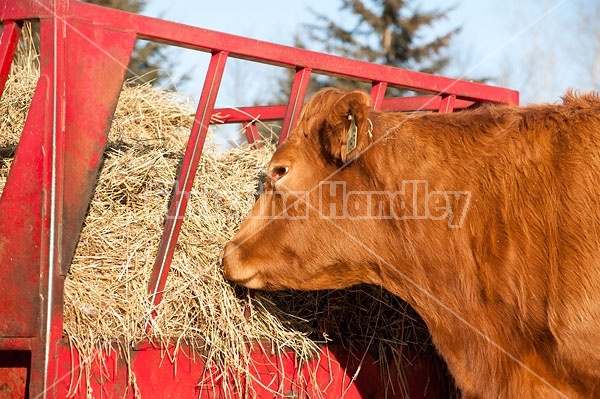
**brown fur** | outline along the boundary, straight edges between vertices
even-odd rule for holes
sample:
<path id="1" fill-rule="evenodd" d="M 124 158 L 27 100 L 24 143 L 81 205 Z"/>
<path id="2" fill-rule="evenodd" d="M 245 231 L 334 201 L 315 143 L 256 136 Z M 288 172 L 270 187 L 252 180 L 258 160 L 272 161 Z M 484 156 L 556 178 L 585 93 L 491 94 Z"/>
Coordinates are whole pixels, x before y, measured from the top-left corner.
<path id="1" fill-rule="evenodd" d="M 489 106 L 453 114 L 429 114 L 411 115 L 368 110 L 368 95 L 325 89 L 316 94 L 305 107 L 298 127 L 272 158 L 271 168 L 287 167 L 287 173 L 272 180 L 236 236 L 224 251 L 223 268 L 227 278 L 249 287 L 268 289 L 311 289 L 340 288 L 359 283 L 379 284 L 410 303 L 426 321 L 440 354 L 444 357 L 465 398 L 600 398 L 600 100 L 596 95 L 566 95 L 563 104 L 525 107 Z M 427 181 L 429 190 L 465 190 L 471 194 L 461 226 L 450 227 L 448 220 L 418 219 L 394 220 L 354 220 L 344 217 L 328 219 L 318 213 L 323 194 L 317 187 L 325 180 L 344 182 L 348 191 L 402 191 L 402 181 Z M 346 156 L 347 113 L 355 115 L 359 129 L 357 148 Z M 424 199 L 420 191 L 402 206 L 395 202 L 394 211 L 412 212 Z M 328 206 L 339 206 L 339 199 L 328 195 Z M 431 212 L 436 212 L 435 201 L 424 205 Z M 367 118 L 373 124 L 372 138 L 366 133 L 370 128 Z M 283 217 L 275 217 L 292 204 Z"/>

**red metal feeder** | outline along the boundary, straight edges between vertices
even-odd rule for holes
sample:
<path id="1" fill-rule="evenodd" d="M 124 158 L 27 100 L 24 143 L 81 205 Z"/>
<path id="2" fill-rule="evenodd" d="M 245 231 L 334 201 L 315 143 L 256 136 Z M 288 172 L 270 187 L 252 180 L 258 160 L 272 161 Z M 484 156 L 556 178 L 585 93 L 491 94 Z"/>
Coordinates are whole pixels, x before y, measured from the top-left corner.
<path id="1" fill-rule="evenodd" d="M 0 0 L 2 31 L 0 38 L 0 91 L 4 89 L 23 21 L 40 21 L 41 73 L 8 179 L 0 200 L 0 398 L 63 398 L 70 394 L 85 397 L 85 387 L 70 393 L 71 370 L 78 367 L 78 358 L 62 335 L 64 283 L 93 191 L 109 129 L 135 41 L 143 39 L 210 53 L 211 58 L 181 170 L 179 174 L 149 288 L 154 303 L 159 304 L 187 204 L 185 193 L 192 186 L 212 114 L 227 115 L 224 123 L 245 123 L 249 142 L 257 139 L 257 130 L 252 122 L 259 114 L 262 121 L 283 119 L 282 139 L 297 121 L 311 72 L 371 83 L 374 108 L 397 111 L 422 109 L 450 112 L 479 102 L 518 103 L 518 93 L 511 90 L 358 61 L 246 38 L 68 0 Z M 297 397 L 300 392 L 311 397 L 312 387 L 298 386 L 297 373 L 315 373 L 318 384 L 329 385 L 324 397 L 369 398 L 382 396 L 378 364 L 367 354 L 357 379 L 352 378 L 360 362 L 341 348 L 334 345 L 324 349 L 320 358 L 299 366 L 293 355 L 276 357 L 256 347 L 252 356 L 256 371 L 254 387 L 258 397 Z M 146 345 L 131 351 L 131 367 L 136 370 L 139 393 L 146 398 L 224 397 L 219 381 L 210 379 L 200 360 L 179 356 L 174 364 L 162 358 L 161 348 Z M 217 110 L 214 106 L 226 61 L 232 57 L 296 70 L 289 102 L 282 106 L 262 106 Z M 434 374 L 435 363 L 423 354 L 415 364 L 404 369 L 411 397 L 446 398 L 450 383 L 446 377 Z M 111 351 L 97 371 L 102 380 L 92 380 L 92 387 L 95 397 L 135 397 L 136 393 L 129 384 L 126 365 Z M 387 86 L 431 93 L 426 96 L 384 99 Z M 408 397 L 399 388 L 392 397 Z"/>

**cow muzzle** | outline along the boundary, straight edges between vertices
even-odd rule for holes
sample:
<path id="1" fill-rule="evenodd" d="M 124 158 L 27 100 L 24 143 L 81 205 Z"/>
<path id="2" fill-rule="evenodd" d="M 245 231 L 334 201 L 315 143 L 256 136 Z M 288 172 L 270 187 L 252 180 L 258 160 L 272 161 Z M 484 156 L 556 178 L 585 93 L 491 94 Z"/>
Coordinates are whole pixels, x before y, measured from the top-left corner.
<path id="1" fill-rule="evenodd" d="M 242 254 L 243 250 L 233 241 L 229 241 L 225 246 L 221 252 L 220 257 L 220 262 L 226 279 L 248 288 L 257 289 L 263 288 L 264 284 L 262 277 L 258 270 L 243 259 Z"/>

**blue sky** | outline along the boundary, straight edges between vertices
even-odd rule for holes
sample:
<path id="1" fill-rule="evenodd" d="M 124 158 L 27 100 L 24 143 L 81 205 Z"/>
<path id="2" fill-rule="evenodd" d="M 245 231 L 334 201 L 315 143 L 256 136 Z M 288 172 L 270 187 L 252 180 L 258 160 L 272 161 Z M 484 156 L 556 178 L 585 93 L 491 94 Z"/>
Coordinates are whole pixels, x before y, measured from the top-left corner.
<path id="1" fill-rule="evenodd" d="M 148 15 L 157 16 L 174 21 L 219 31 L 246 36 L 258 39 L 289 44 L 298 25 L 305 21 L 310 21 L 309 7 L 323 13 L 334 13 L 338 7 L 338 1 L 323 0 L 288 1 L 276 0 L 260 0 L 244 1 L 222 0 L 218 1 L 194 0 L 171 0 L 167 2 L 155 0 L 149 0 L 148 8 L 144 13 Z"/>
<path id="2" fill-rule="evenodd" d="M 458 0 L 453 1 L 427 0 L 413 3 L 434 8 L 445 8 L 452 4 L 456 6 L 449 19 L 437 25 L 441 31 L 462 25 L 462 31 L 452 44 L 453 65 L 446 74 L 455 78 L 465 74 L 470 77 L 492 77 L 494 83 L 522 91 L 522 102 L 545 101 L 557 101 L 568 87 L 580 87 L 586 90 L 573 62 L 573 48 L 564 37 L 569 27 L 574 2 L 587 0 Z M 309 8 L 335 18 L 341 1 L 331 0 L 282 1 L 278 0 L 226 1 L 171 0 L 167 2 L 155 0 L 150 2 L 144 14 L 224 32 L 290 45 L 301 24 L 313 21 Z M 247 105 L 273 89 L 274 82 L 273 75 L 280 72 L 271 67 L 262 67 L 236 60 L 229 60 L 217 103 L 221 106 Z M 182 50 L 182 54 L 174 57 L 178 59 L 178 70 L 170 71 L 176 76 L 183 71 L 192 71 L 192 82 L 179 89 L 197 97 L 208 57 L 188 50 Z"/>

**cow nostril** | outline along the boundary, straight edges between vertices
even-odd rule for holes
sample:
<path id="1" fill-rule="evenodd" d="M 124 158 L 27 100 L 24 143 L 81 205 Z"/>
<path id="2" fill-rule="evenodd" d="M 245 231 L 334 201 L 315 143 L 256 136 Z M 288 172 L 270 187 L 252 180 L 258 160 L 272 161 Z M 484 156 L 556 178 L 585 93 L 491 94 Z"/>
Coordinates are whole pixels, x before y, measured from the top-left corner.
<path id="1" fill-rule="evenodd" d="M 287 166 L 275 166 L 270 169 L 269 174 L 270 179 L 274 182 L 278 181 L 280 179 L 284 176 L 289 172 L 289 167 Z"/>

